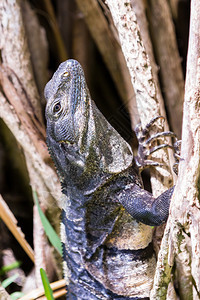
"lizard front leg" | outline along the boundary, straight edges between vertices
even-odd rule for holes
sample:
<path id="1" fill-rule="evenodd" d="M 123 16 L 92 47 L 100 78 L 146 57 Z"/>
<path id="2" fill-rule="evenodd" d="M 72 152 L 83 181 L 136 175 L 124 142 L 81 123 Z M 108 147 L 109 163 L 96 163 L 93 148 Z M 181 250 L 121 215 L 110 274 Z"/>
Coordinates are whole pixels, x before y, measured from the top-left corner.
<path id="1" fill-rule="evenodd" d="M 156 198 L 153 197 L 152 194 L 146 191 L 134 183 L 128 186 L 122 191 L 117 194 L 117 198 L 118 200 L 133 218 L 147 225 L 156 226 L 160 225 L 166 222 L 168 217 L 169 208 L 170 202 L 171 197 L 173 193 L 174 187 L 169 189 Z M 139 146 L 138 147 L 138 154 L 135 158 L 136 164 L 138 167 L 140 172 L 145 168 L 152 166 L 163 166 L 159 163 L 148 158 L 152 155 L 151 154 L 160 149 L 167 148 L 173 149 L 176 162 L 176 166 L 180 158 L 179 151 L 179 143 L 174 133 L 170 131 L 162 132 L 157 133 L 151 136 L 150 131 L 154 124 L 158 119 L 165 119 L 161 116 L 154 117 L 142 130 L 141 123 L 136 127 L 135 132 L 138 139 Z M 158 140 L 163 137 L 172 137 L 176 140 L 173 146 L 166 143 L 162 143 L 156 146 L 152 146 L 152 142 Z"/>
<path id="2" fill-rule="evenodd" d="M 169 211 L 170 200 L 173 193 L 174 187 L 169 189 L 156 198 L 153 197 L 152 194 L 139 187 L 138 185 L 133 183 L 128 186 L 123 190 L 119 192 L 115 195 L 118 202 L 119 201 L 131 216 L 138 221 L 151 226 L 157 226 L 162 224 L 166 222 L 168 217 Z"/>

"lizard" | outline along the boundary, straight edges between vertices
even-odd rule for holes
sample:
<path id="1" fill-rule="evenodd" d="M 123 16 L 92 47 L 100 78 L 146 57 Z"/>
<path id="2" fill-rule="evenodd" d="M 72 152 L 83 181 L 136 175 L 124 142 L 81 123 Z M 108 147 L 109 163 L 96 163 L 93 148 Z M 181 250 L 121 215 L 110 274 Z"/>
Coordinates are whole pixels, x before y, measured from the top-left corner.
<path id="1" fill-rule="evenodd" d="M 152 286 L 156 263 L 156 260 L 152 244 L 152 226 L 160 225 L 167 221 L 171 195 L 172 196 L 174 187 L 169 189 L 156 198 L 143 188 L 141 176 L 130 146 L 109 123 L 98 109 L 91 98 L 86 82 L 83 69 L 77 60 L 71 59 L 61 63 L 51 80 L 46 84 L 44 94 L 47 101 L 46 109 L 47 131 L 47 143 L 50 154 L 54 162 L 59 177 L 64 198 L 62 211 L 61 232 L 61 238 L 63 250 L 63 262 L 67 288 L 67 299 L 91 300 L 104 299 L 148 299 Z"/>

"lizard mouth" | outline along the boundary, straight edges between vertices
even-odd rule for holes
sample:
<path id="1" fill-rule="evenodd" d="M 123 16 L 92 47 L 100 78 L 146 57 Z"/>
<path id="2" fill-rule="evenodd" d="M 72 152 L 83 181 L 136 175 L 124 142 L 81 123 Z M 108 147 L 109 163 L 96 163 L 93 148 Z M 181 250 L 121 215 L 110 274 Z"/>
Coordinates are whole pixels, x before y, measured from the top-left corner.
<path id="1" fill-rule="evenodd" d="M 82 168 L 84 167 L 84 158 L 81 156 L 79 148 L 76 143 L 68 140 L 60 140 L 59 143 L 61 148 L 64 152 L 64 154 L 69 161 L 73 163 Z"/>
<path id="2" fill-rule="evenodd" d="M 64 144 L 72 147 L 73 145 L 74 147 L 75 143 L 68 140 L 63 140 L 59 141 L 60 144 Z"/>

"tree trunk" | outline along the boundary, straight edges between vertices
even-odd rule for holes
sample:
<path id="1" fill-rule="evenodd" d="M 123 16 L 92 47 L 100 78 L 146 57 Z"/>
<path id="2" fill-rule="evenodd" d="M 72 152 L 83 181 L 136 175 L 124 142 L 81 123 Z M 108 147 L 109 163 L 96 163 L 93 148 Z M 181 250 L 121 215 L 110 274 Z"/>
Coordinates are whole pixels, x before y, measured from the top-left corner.
<path id="1" fill-rule="evenodd" d="M 171 204 L 170 214 L 162 244 L 157 267 L 154 287 L 151 294 L 151 299 L 166 299 L 166 286 L 170 280 L 171 270 L 175 260 L 177 259 L 177 264 L 179 292 L 183 299 L 199 299 L 200 287 L 200 234 L 199 230 L 200 214 L 200 210 L 199 202 L 200 198 L 199 189 L 200 175 L 199 171 L 200 161 L 200 71 L 200 6 L 199 0 L 195 0 L 191 2 L 191 15 L 190 24 L 189 45 L 187 62 L 187 66 L 183 120 L 182 139 L 181 156 L 178 179 Z M 182 283 L 183 276 L 185 284 Z"/>

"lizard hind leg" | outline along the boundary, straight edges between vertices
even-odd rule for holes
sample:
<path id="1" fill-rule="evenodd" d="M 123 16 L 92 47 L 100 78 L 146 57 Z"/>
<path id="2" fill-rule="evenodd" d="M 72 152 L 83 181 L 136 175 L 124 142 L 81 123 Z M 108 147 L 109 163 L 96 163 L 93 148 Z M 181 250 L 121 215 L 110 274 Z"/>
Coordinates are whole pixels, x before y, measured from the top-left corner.
<path id="1" fill-rule="evenodd" d="M 160 116 L 158 116 L 154 118 L 143 128 L 142 129 L 141 124 L 137 125 L 135 129 L 136 136 L 138 140 L 138 153 L 136 157 L 135 158 L 136 164 L 141 172 L 144 168 L 146 168 L 152 166 L 162 166 L 164 165 L 160 163 L 150 159 L 149 158 L 153 153 L 161 149 L 166 148 L 170 148 L 176 153 L 178 149 L 176 145 L 177 141 L 176 135 L 172 132 L 171 131 L 159 132 L 150 136 L 150 132 L 155 123 L 158 119 L 163 119 L 164 121 L 164 117 Z M 164 137 L 171 137 L 176 139 L 174 146 L 164 142 L 158 145 L 155 145 L 155 141 L 159 141 Z"/>

